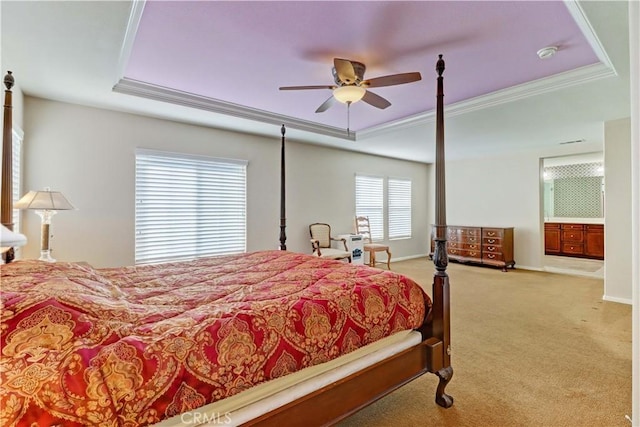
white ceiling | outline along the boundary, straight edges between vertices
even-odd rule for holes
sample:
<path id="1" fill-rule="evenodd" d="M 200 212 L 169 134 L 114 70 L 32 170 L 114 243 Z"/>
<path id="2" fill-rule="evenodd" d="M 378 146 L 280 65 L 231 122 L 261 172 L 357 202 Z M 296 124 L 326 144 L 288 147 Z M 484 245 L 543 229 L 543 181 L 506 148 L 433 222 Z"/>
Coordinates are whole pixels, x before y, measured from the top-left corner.
<path id="1" fill-rule="evenodd" d="M 478 35 L 477 22 L 486 22 L 478 8 L 472 19 L 427 26 L 420 32 L 431 35 L 420 47 L 432 43 L 429 48 L 411 50 L 420 34 L 406 34 L 394 49 L 410 53 L 385 62 L 395 50 L 377 56 L 363 53 L 346 43 L 332 49 L 327 44 L 328 34 L 337 32 L 334 27 L 323 32 L 309 27 L 302 35 L 291 35 L 292 40 L 312 35 L 291 45 L 304 47 L 305 56 L 297 57 L 295 51 L 286 51 L 291 60 L 268 61 L 263 55 L 236 55 L 234 67 L 250 67 L 261 86 L 273 91 L 268 97 L 255 95 L 256 89 L 226 77 L 208 82 L 243 88 L 229 93 L 245 93 L 241 99 L 223 99 L 188 85 L 184 81 L 196 80 L 190 72 L 207 62 L 198 58 L 216 58 L 208 68 L 224 67 L 235 39 L 261 40 L 249 28 L 219 24 L 226 17 L 216 13 L 202 21 L 221 32 L 223 47 L 189 42 L 175 45 L 182 48 L 180 60 L 173 59 L 168 45 L 146 27 L 144 2 L 57 2 L 3 1 L 0 5 L 2 29 L 2 71 L 13 70 L 17 86 L 27 95 L 134 113 L 280 138 L 280 123 L 287 123 L 289 139 L 428 163 L 433 160 L 434 125 L 432 107 L 435 96 L 435 64 L 438 53 L 443 53 L 448 66 L 445 72 L 445 102 L 452 98 L 446 109 L 447 158 L 484 155 L 555 145 L 567 141 L 602 142 L 603 122 L 629 116 L 629 66 L 627 2 L 566 2 L 579 30 L 600 61 L 596 64 L 538 79 L 532 83 L 517 83 L 517 78 L 534 78 L 525 72 L 533 66 L 519 67 L 524 60 L 502 63 L 500 52 L 509 58 L 516 56 L 523 37 L 504 35 L 492 45 Z M 331 94 L 315 91 L 277 92 L 277 86 L 332 84 L 330 69 L 332 56 L 358 60 L 368 63 L 367 77 L 419 70 L 423 76 L 420 82 L 374 91 L 392 101 L 389 119 L 380 118 L 348 137 L 339 123 L 347 117 L 342 104 L 330 108 L 333 119 L 310 113 Z M 490 74 L 477 51 L 486 52 L 502 82 L 513 73 L 516 86 L 493 88 L 491 94 L 480 91 L 484 76 Z M 380 23 L 380 13 L 361 17 L 361 28 L 368 28 L 367 38 L 378 41 L 389 36 L 389 24 Z M 155 67 L 170 72 L 153 78 L 144 73 L 145 55 L 165 51 L 165 63 Z M 556 20 L 551 20 L 525 34 L 533 47 L 541 44 Z M 495 6 L 489 2 L 448 2 L 456 5 L 446 13 L 469 17 L 469 4 Z M 407 20 L 400 2 L 374 2 L 378 7 L 389 6 L 397 19 Z M 351 119 L 357 123 L 358 115 L 379 113 L 365 110 L 367 104 L 351 106 Z M 313 2 L 315 8 L 326 5 L 339 14 L 339 2 Z M 412 16 L 419 14 L 415 6 L 436 5 L 434 1 L 409 4 Z M 234 7 L 252 8 L 251 2 L 232 2 Z M 516 2 L 523 7 L 535 7 L 536 2 Z M 175 76 L 176 85 L 169 87 L 167 76 Z M 304 3 L 295 3 L 299 13 L 304 12 Z M 562 58 L 562 44 L 557 56 L 547 61 Z M 421 109 L 408 110 L 414 101 Z M 148 47 L 142 49 L 143 31 Z M 475 86 L 481 95 L 471 93 Z M 321 7 L 316 13 L 319 22 Z"/>

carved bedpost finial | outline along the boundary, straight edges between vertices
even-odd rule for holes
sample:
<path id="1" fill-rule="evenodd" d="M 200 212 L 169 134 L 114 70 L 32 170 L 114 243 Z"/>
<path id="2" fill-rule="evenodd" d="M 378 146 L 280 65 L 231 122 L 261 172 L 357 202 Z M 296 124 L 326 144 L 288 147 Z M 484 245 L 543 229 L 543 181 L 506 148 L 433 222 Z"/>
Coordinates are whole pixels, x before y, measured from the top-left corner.
<path id="1" fill-rule="evenodd" d="M 8 71 L 4 78 L 4 84 L 6 88 L 6 90 L 12 90 L 10 89 L 14 86 L 14 82 L 15 82 L 13 75 L 12 77 L 12 71 Z"/>
<path id="2" fill-rule="evenodd" d="M 284 123 L 281 128 L 281 132 L 282 136 L 285 136 L 286 130 Z"/>
<path id="3" fill-rule="evenodd" d="M 443 76 L 442 75 L 445 69 L 445 63 L 443 59 L 442 60 L 443 55 L 442 54 L 438 54 L 439 58 L 436 65 L 436 69 L 438 73 L 439 76 Z"/>

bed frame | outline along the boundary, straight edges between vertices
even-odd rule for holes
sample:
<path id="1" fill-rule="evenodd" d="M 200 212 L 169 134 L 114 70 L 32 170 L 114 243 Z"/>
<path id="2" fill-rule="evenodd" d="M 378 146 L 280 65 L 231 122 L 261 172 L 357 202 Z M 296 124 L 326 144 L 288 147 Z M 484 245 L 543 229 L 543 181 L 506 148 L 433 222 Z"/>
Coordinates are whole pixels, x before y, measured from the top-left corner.
<path id="1" fill-rule="evenodd" d="M 445 203 L 443 75 L 445 64 L 440 54 L 436 66 L 437 75 L 436 140 L 436 203 L 434 264 L 435 268 L 431 295 L 433 306 L 419 331 L 422 336 L 422 342 L 393 356 L 254 419 L 245 424 L 253 426 L 274 426 L 289 425 L 293 419 L 298 425 L 330 425 L 347 417 L 412 380 L 428 372 L 438 376 L 439 381 L 434 399 L 438 405 L 447 408 L 453 404 L 453 398 L 445 393 L 445 388 L 452 378 L 453 372 L 450 361 L 450 301 L 449 278 L 446 272 L 448 261 L 446 250 L 446 208 Z M 13 79 L 10 72 L 4 80 L 5 88 L 2 171 L 2 224 L 12 229 L 11 146 L 12 129 L 11 110 L 11 90 Z M 286 250 L 285 155 L 285 125 L 281 129 L 282 138 L 281 153 L 280 250 Z"/>

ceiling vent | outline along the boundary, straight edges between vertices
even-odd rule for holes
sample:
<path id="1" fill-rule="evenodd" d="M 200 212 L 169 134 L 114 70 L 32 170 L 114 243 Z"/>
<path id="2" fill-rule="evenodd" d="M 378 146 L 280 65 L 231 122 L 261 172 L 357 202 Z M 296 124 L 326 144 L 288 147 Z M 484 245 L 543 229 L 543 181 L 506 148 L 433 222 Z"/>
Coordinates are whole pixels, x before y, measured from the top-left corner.
<path id="1" fill-rule="evenodd" d="M 577 139 L 579 140 L 574 140 L 561 142 L 559 143 L 560 145 L 571 144 L 585 142 L 585 139 Z"/>

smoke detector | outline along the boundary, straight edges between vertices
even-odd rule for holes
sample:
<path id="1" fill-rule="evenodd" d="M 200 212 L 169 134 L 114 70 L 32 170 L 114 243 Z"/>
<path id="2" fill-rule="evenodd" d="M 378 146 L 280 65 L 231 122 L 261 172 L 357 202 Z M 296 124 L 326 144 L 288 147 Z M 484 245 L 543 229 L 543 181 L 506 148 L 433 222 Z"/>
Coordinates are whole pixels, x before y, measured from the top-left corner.
<path id="1" fill-rule="evenodd" d="M 550 58 L 555 55 L 559 47 L 555 46 L 549 46 L 541 49 L 537 51 L 537 54 L 540 59 L 546 59 Z"/>

